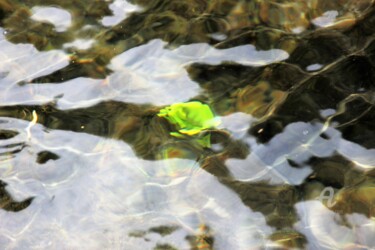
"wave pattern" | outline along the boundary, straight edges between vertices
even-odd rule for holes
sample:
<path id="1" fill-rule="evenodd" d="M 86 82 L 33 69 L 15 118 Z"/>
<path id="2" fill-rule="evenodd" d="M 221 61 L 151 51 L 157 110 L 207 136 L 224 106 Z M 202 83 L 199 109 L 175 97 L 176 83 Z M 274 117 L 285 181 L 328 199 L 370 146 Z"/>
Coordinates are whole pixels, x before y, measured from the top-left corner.
<path id="1" fill-rule="evenodd" d="M 141 0 L 81 1 L 30 0 L 26 1 L 0 0 L 0 245 L 8 249 L 201 249 L 262 249 L 266 248 L 297 249 L 371 249 L 375 244 L 372 236 L 375 231 L 374 215 L 375 119 L 375 18 L 375 6 L 372 0 L 350 1 L 293 1 L 289 0 L 239 1 L 232 0 L 194 1 L 167 0 L 145 1 Z M 193 100 L 207 103 L 221 119 L 221 126 L 210 131 L 212 147 L 204 148 L 191 140 L 171 137 L 172 125 L 156 115 L 166 105 Z"/>

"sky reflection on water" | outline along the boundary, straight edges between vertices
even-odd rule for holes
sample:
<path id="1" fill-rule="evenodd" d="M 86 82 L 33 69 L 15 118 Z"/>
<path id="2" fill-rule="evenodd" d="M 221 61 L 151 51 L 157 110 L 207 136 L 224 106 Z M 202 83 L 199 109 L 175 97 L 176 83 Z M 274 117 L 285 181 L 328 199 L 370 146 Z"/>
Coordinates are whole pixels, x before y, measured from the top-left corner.
<path id="1" fill-rule="evenodd" d="M 264 65 L 287 59 L 289 54 L 281 50 L 258 51 L 251 45 L 241 46 L 224 50 L 218 50 L 206 44 L 194 44 L 182 46 L 174 50 L 165 49 L 166 43 L 160 40 L 154 40 L 146 44 L 127 51 L 113 58 L 109 66 L 114 72 L 105 79 L 93 79 L 81 77 L 58 84 L 29 84 L 20 87 L 17 83 L 30 81 L 35 78 L 52 72 L 67 66 L 69 57 L 61 51 L 38 52 L 30 45 L 15 45 L 3 40 L 2 45 L 6 50 L 6 54 L 1 54 L 3 59 L 2 73 L 12 72 L 2 80 L 2 90 L 0 97 L 3 105 L 20 104 L 39 104 L 55 100 L 58 95 L 57 106 L 62 109 L 67 109 L 91 106 L 105 100 L 113 100 L 143 104 L 166 105 L 186 101 L 197 95 L 202 91 L 197 84 L 190 79 L 184 66 L 194 63 L 220 64 L 225 61 L 231 61 L 246 65 Z M 0 39 L 4 39 L 4 36 L 0 35 Z"/>
<path id="2" fill-rule="evenodd" d="M 1 119 L 2 129 L 11 129 L 18 132 L 17 136 L 2 142 L 2 145 L 24 142 L 27 146 L 12 159 L 2 158 L 0 166 L 2 179 L 9 184 L 8 190 L 17 201 L 31 196 L 36 198 L 26 210 L 16 213 L 0 210 L 0 217 L 3 224 L 0 231 L 0 243 L 15 249 L 22 249 L 26 244 L 44 248 L 64 246 L 68 248 L 80 247 L 82 240 L 85 240 L 85 249 L 93 249 L 113 247 L 130 248 L 140 246 L 150 248 L 156 244 L 167 243 L 185 250 L 189 245 L 184 237 L 198 233 L 202 223 L 215 233 L 215 248 L 220 249 L 244 249 L 276 245 L 267 239 L 274 230 L 266 224 L 264 216 L 260 213 L 253 211 L 242 203 L 237 194 L 220 183 L 216 177 L 201 169 L 195 161 L 184 159 L 175 159 L 156 161 L 148 161 L 137 158 L 130 147 L 124 142 L 81 133 L 46 129 L 40 125 L 14 119 Z M 293 149 L 309 141 L 310 148 L 321 144 L 314 131 L 322 129 L 322 125 L 309 125 L 305 123 L 296 123 L 290 125 L 283 133 L 276 137 L 267 145 L 258 145 L 246 160 L 228 159 L 227 164 L 235 179 L 254 182 L 267 179 L 270 184 L 300 184 L 311 170 L 308 166 L 302 168 L 308 171 L 298 177 L 291 167 L 281 163 L 275 163 L 279 157 L 290 158 L 298 162 L 298 158 L 293 158 L 283 153 L 285 148 L 275 149 L 276 145 L 284 145 L 283 138 L 310 130 L 301 141 L 293 140 Z M 375 222 L 359 214 L 346 215 L 352 228 L 345 226 L 335 218 L 339 215 L 325 208 L 319 200 L 297 202 L 295 208 L 301 219 L 294 226 L 307 237 L 311 249 L 322 247 L 326 249 L 338 248 L 355 241 L 357 246 L 373 246 L 370 235 L 375 229 Z M 330 128 L 333 142 L 324 146 L 325 152 L 338 151 L 350 159 L 362 155 L 374 155 L 342 139 L 339 134 Z M 48 150 L 57 154 L 60 158 L 56 160 L 51 160 L 42 165 L 35 162 L 37 152 Z M 173 226 L 179 229 L 165 237 L 152 233 L 146 233 L 148 229 L 162 225 Z M 358 148 L 349 154 L 339 148 L 344 144 L 346 149 L 352 147 Z M 308 153 L 317 156 L 320 151 L 309 151 L 307 146 L 302 154 Z M 130 236 L 136 231 L 146 232 L 144 237 Z M 248 118 L 244 117 L 243 124 L 238 124 L 237 129 L 248 125 Z M 287 149 L 292 155 L 299 156 L 293 150 Z M 257 179 L 256 168 L 262 173 Z M 344 237 L 334 237 L 332 232 Z M 241 161 L 248 162 L 245 166 Z M 253 180 L 246 180 L 247 176 Z"/>
<path id="3" fill-rule="evenodd" d="M 348 249 L 371 249 L 374 245 L 375 167 L 375 150 L 372 145 L 374 109 L 374 18 L 375 9 L 373 0 L 353 1 L 225 1 L 131 1 L 67 1 L 49 6 L 34 5 L 33 0 L 22 3 L 0 0 L 0 64 L 0 245 L 10 249 L 167 249 L 173 247 L 180 249 L 260 249 L 269 248 Z M 174 128 L 156 115 L 162 106 L 192 100 L 206 102 L 222 120 L 222 125 L 209 131 L 213 141 L 211 149 L 195 145 L 193 140 L 171 137 L 170 133 Z M 169 150 L 177 158 L 165 159 Z M 333 192 L 324 196 L 326 189 Z"/>
<path id="4" fill-rule="evenodd" d="M 16 199 L 32 196 L 36 197 L 30 207 L 18 213 L 12 213 L 0 210 L 2 225 L 0 232 L 0 243 L 17 249 L 27 245 L 39 247 L 78 247 L 85 240 L 85 249 L 111 248 L 114 238 L 127 249 L 141 244 L 147 248 L 157 243 L 165 242 L 183 249 L 189 247 L 184 236 L 197 234 L 200 225 L 205 224 L 215 233 L 215 245 L 220 249 L 245 249 L 251 246 L 256 247 L 264 244 L 272 230 L 265 222 L 263 216 L 244 206 L 236 194 L 218 182 L 216 178 L 198 167 L 195 161 L 180 159 L 157 161 L 149 161 L 138 159 L 130 147 L 123 142 L 80 133 L 45 129 L 39 125 L 33 126 L 27 135 L 28 123 L 14 119 L 8 119 L 1 127 L 15 129 L 20 134 L 8 142 L 26 142 L 27 147 L 10 160 L 1 161 L 2 179 L 9 184 L 9 190 Z M 153 235 L 150 241 L 129 236 L 132 231 L 144 230 L 161 225 L 173 225 L 179 228 L 177 232 L 171 236 L 164 238 Z M 43 150 L 50 150 L 61 157 L 56 161 L 51 160 L 42 165 L 35 163 L 36 154 Z M 237 226 L 231 227 L 234 222 Z"/>

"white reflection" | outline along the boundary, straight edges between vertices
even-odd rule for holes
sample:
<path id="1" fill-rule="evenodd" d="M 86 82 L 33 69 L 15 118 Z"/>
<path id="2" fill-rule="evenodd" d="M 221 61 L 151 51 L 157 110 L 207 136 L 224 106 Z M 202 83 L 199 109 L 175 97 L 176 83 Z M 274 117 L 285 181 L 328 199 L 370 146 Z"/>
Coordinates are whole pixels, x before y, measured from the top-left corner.
<path id="1" fill-rule="evenodd" d="M 68 64 L 68 56 L 59 51 L 37 52 L 32 45 L 15 45 L 2 40 L 2 46 L 6 47 L 6 52 L 2 54 L 4 59 L 0 64 L 4 65 L 2 72 L 10 72 L 6 78 L 0 79 L 2 83 L 0 87 L 8 92 L 1 91 L 0 95 L 3 105 L 22 104 L 39 104 L 54 100 L 56 96 L 63 96 L 58 99 L 57 106 L 61 109 L 66 109 L 91 106 L 102 101 L 113 100 L 142 104 L 149 103 L 156 105 L 166 105 L 186 101 L 200 94 L 202 90 L 197 83 L 190 79 L 185 67 L 193 63 L 219 64 L 225 61 L 230 61 L 246 65 L 258 66 L 286 59 L 289 55 L 282 50 L 256 51 L 252 45 L 245 45 L 227 49 L 219 50 L 207 44 L 194 44 L 182 46 L 173 50 L 165 49 L 167 43 L 158 39 L 131 49 L 113 58 L 109 66 L 114 72 L 105 79 L 76 78 L 59 84 L 28 84 L 24 86 L 19 86 L 14 83 L 23 80 L 29 80 L 62 68 Z"/>
<path id="2" fill-rule="evenodd" d="M 253 122 L 255 122 L 257 119 L 248 114 L 246 114 L 241 112 L 237 112 L 220 118 L 221 122 L 221 123 L 218 128 L 220 128 L 218 129 L 224 128 L 230 132 L 234 139 L 242 139 L 248 136 L 248 130 Z"/>
<path id="3" fill-rule="evenodd" d="M 28 139 L 26 130 L 28 122 L 13 119 L 4 119 L 1 125 L 3 129 L 12 129 L 21 133 L 12 139 L 12 142 L 26 142 L 29 146 L 19 153 L 14 158 L 0 164 L 12 165 L 11 170 L 0 167 L 1 179 L 9 184 L 9 192 L 17 199 L 34 196 L 34 200 L 28 208 L 17 213 L 13 213 L 0 210 L 0 244 L 8 248 L 22 249 L 26 247 L 78 249 L 84 243 L 87 249 L 107 249 L 117 247 L 124 249 L 152 249 L 158 243 L 168 243 L 180 249 L 188 249 L 189 245 L 184 237 L 197 233 L 200 226 L 204 224 L 210 228 L 215 240 L 215 249 L 255 249 L 264 245 L 267 237 L 273 231 L 266 224 L 263 215 L 254 212 L 243 204 L 239 197 L 232 191 L 224 186 L 213 176 L 198 167 L 194 161 L 178 159 L 157 161 L 147 161 L 136 158 L 130 147 L 123 142 L 80 133 L 64 131 L 45 131 L 42 126 L 37 124 L 29 129 L 32 136 Z M 130 237 L 129 233 L 135 230 L 147 230 L 152 227 L 161 225 L 178 226 L 178 230 L 172 234 L 165 237 L 155 234 L 147 234 L 148 242 L 143 238 Z M 57 160 L 51 160 L 42 165 L 35 163 L 36 154 L 42 150 L 50 150 L 61 157 Z"/>
<path id="4" fill-rule="evenodd" d="M 285 184 L 300 185 L 312 172 L 311 168 L 305 163 L 313 156 L 320 158 L 332 156 L 337 152 L 354 163 L 356 167 L 362 170 L 367 170 L 375 168 L 375 149 L 367 149 L 355 143 L 346 140 L 342 138 L 341 133 L 337 130 L 319 123 L 311 123 L 298 122 L 287 125 L 283 132 L 274 136 L 267 144 L 257 144 L 252 136 L 244 139 L 251 148 L 251 152 L 245 160 L 235 159 L 231 159 L 227 160 L 226 164 L 234 177 L 239 180 L 252 182 L 263 181 L 269 181 L 270 184 Z M 291 164 L 299 164 L 298 168 L 291 166 Z M 325 138 L 320 136 L 323 132 L 327 137 Z"/>
<path id="5" fill-rule="evenodd" d="M 51 23 L 56 27 L 56 31 L 61 32 L 66 31 L 70 26 L 72 22 L 72 18 L 70 13 L 67 11 L 63 9 L 55 7 L 48 7 L 36 6 L 38 7 L 33 7 L 31 10 L 32 14 L 31 19 L 38 21 L 46 21 Z"/>
<path id="6" fill-rule="evenodd" d="M 246 65 L 258 66 L 286 59 L 289 55 L 282 50 L 256 51 L 252 45 L 245 45 L 227 49 L 219 50 L 207 44 L 193 44 L 181 46 L 174 50 L 164 49 L 167 43 L 157 39 L 144 45 L 131 49 L 112 59 L 110 68 L 116 72 L 109 76 L 109 85 L 113 87 L 113 91 L 117 92 L 121 95 L 120 99 L 127 102 L 140 103 L 151 103 L 157 105 L 164 105 L 187 100 L 199 94 L 201 90 L 197 84 L 190 79 L 186 71 L 185 67 L 193 63 L 219 64 L 225 61 L 230 61 Z"/>
<path id="7" fill-rule="evenodd" d="M 317 26 L 320 27 L 327 27 L 333 25 L 335 22 L 336 18 L 338 15 L 339 14 L 338 11 L 334 10 L 330 10 L 332 11 L 328 11 L 324 13 L 323 14 L 323 15 L 312 20 L 312 23 Z"/>
<path id="8" fill-rule="evenodd" d="M 92 46 L 95 41 L 96 40 L 90 39 L 77 39 L 70 43 L 66 43 L 62 46 L 65 48 L 74 47 L 78 49 L 84 50 L 88 49 Z"/>
<path id="9" fill-rule="evenodd" d="M 127 18 L 131 13 L 142 10 L 143 9 L 136 5 L 134 5 L 125 0 L 115 0 L 111 5 L 110 3 L 109 7 L 113 12 L 113 16 L 108 16 L 103 18 L 101 23 L 105 26 L 113 26 L 119 23 L 123 20 Z"/>
<path id="10" fill-rule="evenodd" d="M 69 57 L 61 51 L 56 50 L 45 52 L 38 52 L 32 44 L 12 44 L 6 40 L 3 34 L 3 29 L 0 28 L 0 45 L 2 49 L 0 52 L 0 101 L 1 105 L 12 105 L 32 103 L 37 104 L 44 103 L 53 99 L 53 98 L 39 92 L 38 86 L 28 87 L 19 86 L 18 83 L 24 81 L 29 81 L 40 76 L 47 75 L 68 65 Z"/>
<path id="11" fill-rule="evenodd" d="M 295 204 L 295 207 L 301 220 L 295 224 L 295 229 L 297 230 L 306 236 L 308 243 L 308 249 L 369 249 L 375 246 L 375 239 L 373 236 L 375 233 L 375 221 L 359 214 L 349 214 L 342 217 L 328 209 L 319 201 L 306 201 Z"/>
<path id="12" fill-rule="evenodd" d="M 316 71 L 322 68 L 324 65 L 320 64 L 312 64 L 306 67 L 307 72 L 308 71 Z"/>
<path id="13" fill-rule="evenodd" d="M 68 65 L 69 57 L 61 51 L 55 50 L 44 52 L 39 52 L 32 44 L 13 44 L 7 41 L 3 34 L 4 29 L 0 28 L 0 47 L 1 45 L 0 58 L 0 98 L 8 99 L 4 94 L 4 90 L 12 87 L 16 89 L 20 87 L 14 85 L 19 82 L 24 81 L 29 81 L 40 76 L 47 75 Z M 7 95 L 12 95 L 12 91 L 11 93 L 7 93 Z M 30 100 L 30 97 L 26 98 Z"/>

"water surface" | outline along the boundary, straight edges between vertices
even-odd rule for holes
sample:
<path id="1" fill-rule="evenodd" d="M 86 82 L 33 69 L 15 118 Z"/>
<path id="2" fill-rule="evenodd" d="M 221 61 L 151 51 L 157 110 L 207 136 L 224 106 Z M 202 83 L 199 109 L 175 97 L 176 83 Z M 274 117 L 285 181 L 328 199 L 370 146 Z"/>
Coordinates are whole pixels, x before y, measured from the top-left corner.
<path id="1" fill-rule="evenodd" d="M 350 1 L 301 1 L 281 0 L 245 1 L 223 0 L 208 1 L 120 0 L 101 1 L 7 0 L 0 3 L 0 246 L 6 249 L 372 249 L 375 245 L 375 195 L 375 84 L 375 6 L 372 0 Z M 209 105 L 222 122 L 219 126 L 203 133 L 210 135 L 211 147 L 204 147 L 189 137 L 180 138 L 170 135 L 176 128 L 156 114 L 167 105 L 197 100 Z"/>

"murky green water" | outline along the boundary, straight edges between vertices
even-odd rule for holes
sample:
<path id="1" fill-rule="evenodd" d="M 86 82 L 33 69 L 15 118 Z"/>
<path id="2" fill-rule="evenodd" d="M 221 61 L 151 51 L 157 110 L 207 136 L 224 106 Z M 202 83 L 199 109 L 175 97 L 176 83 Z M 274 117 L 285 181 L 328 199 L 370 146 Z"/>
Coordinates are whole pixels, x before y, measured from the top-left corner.
<path id="1" fill-rule="evenodd" d="M 64 1 L 46 0 L 0 0 L 0 249 L 7 249 L 347 249 L 375 249 L 375 220 L 375 4 L 370 0 L 308 0 L 304 1 L 278 0 L 216 0 L 212 1 L 158 0 L 151 1 L 99 0 Z M 191 135 L 157 114 L 168 105 L 197 100 L 210 106 L 220 124 Z"/>

